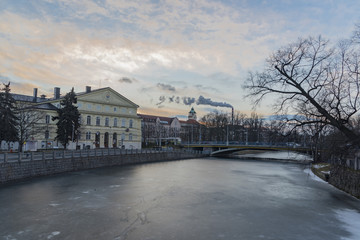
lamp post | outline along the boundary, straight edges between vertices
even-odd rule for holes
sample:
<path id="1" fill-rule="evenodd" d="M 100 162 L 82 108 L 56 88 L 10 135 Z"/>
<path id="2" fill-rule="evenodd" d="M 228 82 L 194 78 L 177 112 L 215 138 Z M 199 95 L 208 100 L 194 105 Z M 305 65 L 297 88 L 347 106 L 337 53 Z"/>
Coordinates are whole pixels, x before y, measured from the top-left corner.
<path id="1" fill-rule="evenodd" d="M 74 122 L 72 122 L 72 143 L 71 143 L 73 147 L 74 137 Z"/>
<path id="2" fill-rule="evenodd" d="M 226 127 L 227 127 L 226 134 L 226 146 L 229 146 L 229 137 L 228 139 L 229 131 L 229 126 L 228 123 Z"/>

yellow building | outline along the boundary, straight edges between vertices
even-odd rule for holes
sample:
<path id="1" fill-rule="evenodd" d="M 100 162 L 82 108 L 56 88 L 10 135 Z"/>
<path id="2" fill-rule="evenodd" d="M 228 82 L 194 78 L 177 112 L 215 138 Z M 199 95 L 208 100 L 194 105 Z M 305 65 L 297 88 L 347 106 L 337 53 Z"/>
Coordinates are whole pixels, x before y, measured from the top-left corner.
<path id="1" fill-rule="evenodd" d="M 80 138 L 75 142 L 69 144 L 68 149 L 110 148 L 117 147 L 128 149 L 141 149 L 141 121 L 137 114 L 137 110 L 139 106 L 109 87 L 93 90 L 87 86 L 85 92 L 76 93 L 77 99 L 77 106 L 81 116 Z M 34 96 L 23 96 L 21 101 L 21 95 L 14 94 L 15 99 L 18 101 L 28 102 L 32 104 L 34 109 L 42 113 L 43 117 L 37 124 L 38 132 L 25 143 L 25 150 L 35 149 L 56 148 L 62 148 L 61 144 L 54 140 L 56 136 L 56 121 L 52 121 L 52 117 L 57 115 L 56 109 L 60 107 L 60 101 L 63 99 L 60 96 L 60 88 L 54 88 L 54 97 L 49 99 L 42 95 L 39 99 L 37 96 L 37 89 L 34 89 Z"/>

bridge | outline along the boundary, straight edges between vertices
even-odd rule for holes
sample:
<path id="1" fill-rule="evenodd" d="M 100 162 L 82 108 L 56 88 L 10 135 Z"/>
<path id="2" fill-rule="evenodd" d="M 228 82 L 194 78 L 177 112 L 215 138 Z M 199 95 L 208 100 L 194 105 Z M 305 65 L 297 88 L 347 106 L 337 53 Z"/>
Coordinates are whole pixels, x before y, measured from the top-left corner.
<path id="1" fill-rule="evenodd" d="M 211 156 L 215 156 L 226 155 L 230 154 L 234 152 L 249 150 L 256 151 L 290 151 L 304 153 L 311 155 L 311 148 L 306 146 L 300 146 L 292 144 L 271 145 L 259 143 L 249 145 L 245 144 L 231 143 L 233 144 L 223 143 L 217 143 L 206 142 L 202 143 L 190 143 L 184 144 L 184 146 L 198 150 L 211 149 Z"/>

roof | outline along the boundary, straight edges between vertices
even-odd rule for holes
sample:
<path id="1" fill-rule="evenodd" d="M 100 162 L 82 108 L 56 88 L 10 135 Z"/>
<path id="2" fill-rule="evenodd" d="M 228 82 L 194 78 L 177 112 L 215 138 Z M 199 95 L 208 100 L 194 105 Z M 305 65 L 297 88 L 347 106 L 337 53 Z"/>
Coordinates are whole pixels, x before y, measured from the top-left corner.
<path id="1" fill-rule="evenodd" d="M 186 124 L 191 125 L 201 125 L 201 123 L 200 123 L 194 119 L 189 119 L 186 121 L 181 120 L 180 123 L 186 125 Z"/>
<path id="2" fill-rule="evenodd" d="M 40 104 L 32 106 L 32 108 L 40 109 L 51 110 L 56 110 L 54 111 L 58 110 L 58 108 L 52 104 L 50 103 L 44 103 Z"/>
<path id="3" fill-rule="evenodd" d="M 36 99 L 32 96 L 11 93 L 11 95 L 16 101 L 29 102 L 41 102 L 49 100 L 49 99 L 38 97 Z"/>
<path id="4" fill-rule="evenodd" d="M 155 122 L 158 118 L 160 121 L 160 123 L 165 124 L 171 124 L 171 123 L 175 118 L 178 119 L 175 117 L 171 117 L 173 118 L 160 116 L 150 115 L 143 114 L 139 114 L 137 115 L 145 121 L 150 122 Z"/>
<path id="5" fill-rule="evenodd" d="M 31 102 L 38 103 L 47 101 L 51 102 L 54 101 L 58 101 L 64 98 L 64 96 L 61 96 L 58 98 L 57 99 L 53 97 L 54 98 L 37 97 L 35 100 L 34 96 L 23 95 L 19 94 L 15 94 L 11 93 L 11 94 L 16 101 Z M 92 90 L 89 92 L 82 92 L 76 93 L 75 91 L 75 95 L 78 97 L 83 96 L 87 94 L 92 94 L 101 91 L 105 90 L 109 90 L 113 92 L 131 104 L 137 107 L 139 107 L 139 106 L 130 100 L 111 88 L 112 87 L 104 87 L 106 88 L 101 88 L 93 90 Z"/>

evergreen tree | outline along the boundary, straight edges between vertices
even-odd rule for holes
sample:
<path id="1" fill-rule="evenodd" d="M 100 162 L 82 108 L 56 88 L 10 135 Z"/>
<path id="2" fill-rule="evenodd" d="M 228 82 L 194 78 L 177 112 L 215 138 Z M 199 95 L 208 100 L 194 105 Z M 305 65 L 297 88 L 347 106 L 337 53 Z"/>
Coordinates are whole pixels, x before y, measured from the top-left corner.
<path id="1" fill-rule="evenodd" d="M 53 120 L 58 120 L 57 124 L 57 132 L 56 130 L 57 135 L 55 139 L 59 141 L 64 146 L 65 150 L 69 141 L 76 141 L 78 137 L 80 124 L 79 120 L 80 118 L 80 114 L 77 107 L 72 104 L 77 104 L 77 99 L 74 92 L 74 88 L 72 88 L 71 92 L 67 93 L 61 102 L 60 101 L 61 107 L 57 111 L 59 116 L 53 118 Z"/>
<path id="2" fill-rule="evenodd" d="M 2 84 L 5 86 L 1 89 L 0 96 L 0 142 L 3 140 L 9 143 L 9 142 L 13 142 L 18 140 L 18 134 L 17 129 L 18 119 L 16 115 L 16 108 L 15 103 L 16 103 L 13 97 L 11 96 L 10 91 L 10 82 L 7 84 Z"/>

